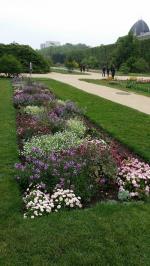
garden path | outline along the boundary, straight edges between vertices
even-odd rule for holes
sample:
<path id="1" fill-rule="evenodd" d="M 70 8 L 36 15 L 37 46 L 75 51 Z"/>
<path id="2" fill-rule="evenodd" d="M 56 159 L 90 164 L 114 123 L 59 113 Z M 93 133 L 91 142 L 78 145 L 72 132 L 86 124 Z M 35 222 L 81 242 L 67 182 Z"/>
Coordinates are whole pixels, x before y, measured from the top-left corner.
<path id="1" fill-rule="evenodd" d="M 102 78 L 101 74 L 97 73 L 91 73 L 93 72 L 87 73 L 91 75 L 87 75 L 63 74 L 53 72 L 46 74 L 33 74 L 33 77 L 44 78 L 49 78 L 54 79 L 58 81 L 66 83 L 75 87 L 79 89 L 95 95 L 97 95 L 108 100 L 124 105 L 130 107 L 139 111 L 150 115 L 150 97 L 148 97 L 131 92 L 127 92 L 117 89 L 115 89 L 101 85 L 99 85 L 88 83 L 84 81 L 78 80 L 81 79 L 98 79 Z M 119 78 L 125 79 L 128 77 L 120 77 L 119 75 Z"/>

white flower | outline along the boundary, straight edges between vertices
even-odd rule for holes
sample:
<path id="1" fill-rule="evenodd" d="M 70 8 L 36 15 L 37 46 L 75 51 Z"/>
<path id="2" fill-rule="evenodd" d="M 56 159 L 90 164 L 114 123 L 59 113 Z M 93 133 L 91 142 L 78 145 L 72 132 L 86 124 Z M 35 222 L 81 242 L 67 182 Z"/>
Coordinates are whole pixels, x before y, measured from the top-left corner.
<path id="1" fill-rule="evenodd" d="M 60 209 L 61 207 L 61 205 L 59 205 L 58 204 L 57 209 Z"/>
<path id="2" fill-rule="evenodd" d="M 63 198 L 61 197 L 59 197 L 59 201 L 63 201 Z"/>

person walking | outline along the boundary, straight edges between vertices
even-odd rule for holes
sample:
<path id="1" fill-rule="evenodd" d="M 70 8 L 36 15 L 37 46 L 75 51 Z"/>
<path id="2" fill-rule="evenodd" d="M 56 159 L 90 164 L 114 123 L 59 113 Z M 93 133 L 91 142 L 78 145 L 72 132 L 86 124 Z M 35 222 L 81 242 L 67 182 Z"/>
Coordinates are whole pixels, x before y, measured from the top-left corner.
<path id="1" fill-rule="evenodd" d="M 81 64 L 79 64 L 80 71 L 82 74 L 83 69 L 83 65 Z"/>
<path id="2" fill-rule="evenodd" d="M 108 66 L 107 65 L 106 71 L 108 79 L 109 78 L 109 74 L 110 70 Z"/>
<path id="3" fill-rule="evenodd" d="M 114 63 L 111 67 L 111 73 L 112 79 L 114 79 L 115 73 L 115 68 Z"/>
<path id="4" fill-rule="evenodd" d="M 107 67 L 103 66 L 102 71 L 102 76 L 105 77 L 106 68 Z"/>

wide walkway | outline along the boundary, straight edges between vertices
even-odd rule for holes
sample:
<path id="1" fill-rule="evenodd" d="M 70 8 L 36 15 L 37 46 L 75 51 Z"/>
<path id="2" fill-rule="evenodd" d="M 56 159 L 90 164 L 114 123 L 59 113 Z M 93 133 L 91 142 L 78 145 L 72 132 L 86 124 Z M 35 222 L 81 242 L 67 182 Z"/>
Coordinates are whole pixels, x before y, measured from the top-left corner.
<path id="1" fill-rule="evenodd" d="M 88 83 L 84 81 L 82 81 L 78 80 L 82 78 L 91 79 L 98 79 L 102 78 L 100 74 L 96 73 L 90 73 L 90 75 L 61 74 L 59 73 L 51 72 L 53 73 L 43 74 L 33 74 L 33 77 L 39 77 L 50 78 L 69 84 L 73 86 L 89 93 L 97 95 L 101 97 L 112 101 L 132 108 L 144 113 L 149 114 L 150 114 L 150 97 L 143 96 L 132 92 L 127 92 L 117 89 L 115 89 L 101 85 L 99 85 Z M 126 77 L 121 77 L 124 78 Z"/>

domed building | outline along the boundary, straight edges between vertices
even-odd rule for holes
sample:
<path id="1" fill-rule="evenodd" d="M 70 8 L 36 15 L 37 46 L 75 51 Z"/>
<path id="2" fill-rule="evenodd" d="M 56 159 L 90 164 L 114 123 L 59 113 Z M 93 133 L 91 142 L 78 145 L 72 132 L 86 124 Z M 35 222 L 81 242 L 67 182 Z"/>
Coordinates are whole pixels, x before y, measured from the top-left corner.
<path id="1" fill-rule="evenodd" d="M 139 20 L 131 27 L 130 32 L 131 32 L 140 39 L 146 39 L 150 38 L 150 31 L 148 26 L 145 21 L 141 20 Z"/>

